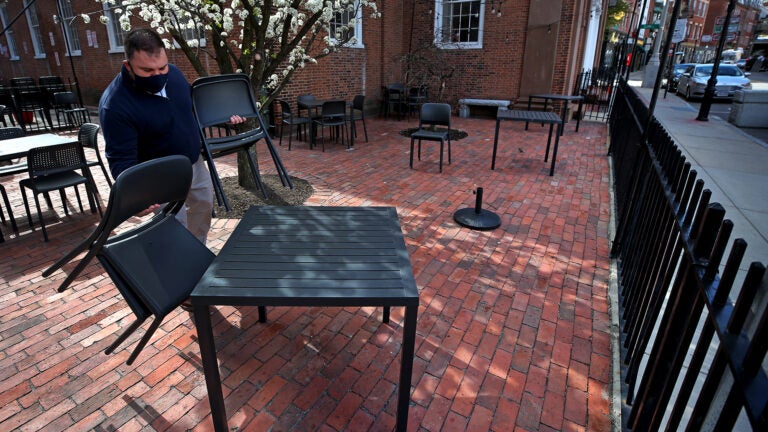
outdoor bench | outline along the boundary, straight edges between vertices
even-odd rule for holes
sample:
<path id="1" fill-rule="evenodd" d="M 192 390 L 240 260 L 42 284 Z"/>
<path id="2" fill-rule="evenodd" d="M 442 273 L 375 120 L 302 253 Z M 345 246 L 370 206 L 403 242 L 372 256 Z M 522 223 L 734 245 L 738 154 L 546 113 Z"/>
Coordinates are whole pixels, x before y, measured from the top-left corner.
<path id="1" fill-rule="evenodd" d="M 508 100 L 484 99 L 478 99 L 467 98 L 459 100 L 459 116 L 462 118 L 468 118 L 470 113 L 469 106 L 494 106 L 504 108 L 508 108 L 512 102 Z"/>

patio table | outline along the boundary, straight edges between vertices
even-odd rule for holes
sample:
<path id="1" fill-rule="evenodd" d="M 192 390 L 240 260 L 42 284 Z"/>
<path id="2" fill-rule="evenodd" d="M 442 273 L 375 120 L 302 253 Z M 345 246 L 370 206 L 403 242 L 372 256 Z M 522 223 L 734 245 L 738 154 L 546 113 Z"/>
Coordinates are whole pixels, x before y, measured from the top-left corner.
<path id="1" fill-rule="evenodd" d="M 25 157 L 31 148 L 49 146 L 75 142 L 77 141 L 77 137 L 70 137 L 49 133 L 32 135 L 17 138 L 13 138 L 0 141 L 0 161 L 6 161 Z"/>
<path id="2" fill-rule="evenodd" d="M 191 298 L 214 427 L 218 431 L 228 431 L 226 414 L 208 306 L 219 305 L 259 306 L 259 321 L 266 321 L 266 306 L 383 306 L 383 322 L 389 322 L 389 306 L 405 306 L 405 314 L 397 406 L 396 431 L 406 431 L 415 343 L 417 310 L 419 302 L 418 293 L 396 211 L 394 207 L 282 207 L 260 206 L 250 208 L 191 294 Z"/>
<path id="3" fill-rule="evenodd" d="M 542 94 L 532 94 L 528 96 L 528 102 L 527 109 L 531 111 L 531 104 L 533 99 L 544 99 L 544 111 L 546 111 L 549 100 L 558 101 L 562 101 L 561 119 L 565 122 L 567 117 L 567 111 L 568 103 L 578 101 L 578 115 L 576 119 L 576 125 L 575 132 L 579 131 L 580 120 L 583 112 L 583 105 L 584 97 L 579 95 Z M 559 134 L 562 136 L 564 129 L 564 127 L 560 129 Z M 525 129 L 528 130 L 528 123 L 527 121 Z"/>
<path id="4" fill-rule="evenodd" d="M 561 128 L 562 128 L 562 120 L 554 112 L 540 111 L 512 110 L 499 108 L 497 112 L 491 170 L 494 170 L 497 151 L 500 122 L 506 120 L 527 122 L 537 122 L 550 125 L 544 161 L 548 160 L 550 145 L 554 126 L 558 125 L 558 130 L 555 136 L 551 165 L 549 175 L 553 176 L 554 172 Z"/>

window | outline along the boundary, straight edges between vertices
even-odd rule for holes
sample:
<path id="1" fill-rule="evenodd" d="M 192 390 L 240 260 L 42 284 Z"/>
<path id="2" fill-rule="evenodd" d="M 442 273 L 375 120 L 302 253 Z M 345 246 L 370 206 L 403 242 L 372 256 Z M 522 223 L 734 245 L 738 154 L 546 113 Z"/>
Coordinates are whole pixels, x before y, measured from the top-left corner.
<path id="1" fill-rule="evenodd" d="M 113 4 L 108 4 L 106 3 L 102 6 L 104 7 L 105 15 L 110 21 L 106 24 L 110 46 L 109 47 L 109 52 L 124 52 L 123 42 L 124 44 L 124 37 L 127 32 L 121 27 L 120 18 L 124 13 L 123 4 L 123 0 L 115 0 Z"/>
<path id="2" fill-rule="evenodd" d="M 436 0 L 436 14 L 435 18 L 436 44 L 443 48 L 482 48 L 482 33 L 484 9 L 484 3 L 480 0 Z"/>
<path id="3" fill-rule="evenodd" d="M 19 60 L 18 50 L 14 33 L 12 29 L 8 28 L 5 33 L 5 35 L 8 45 L 7 47 L 0 46 L 0 54 L 10 58 L 10 60 Z M 6 28 L 10 22 L 7 14 L 7 4 L 3 2 L 0 6 L 0 23 L 4 29 Z"/>
<path id="4" fill-rule="evenodd" d="M 39 26 L 38 15 L 36 10 L 36 6 L 34 3 L 29 5 L 33 0 L 24 0 L 24 6 L 30 5 L 26 11 L 26 17 L 30 29 L 30 33 L 36 58 L 45 58 L 45 53 L 43 41 Z"/>
<path id="5" fill-rule="evenodd" d="M 346 5 L 346 9 L 335 13 L 334 17 L 330 22 L 330 27 L 329 32 L 331 40 L 335 41 L 340 39 L 344 40 L 349 39 L 345 46 L 350 47 L 363 47 L 362 36 L 362 29 L 361 8 L 358 2 L 356 1 Z"/>
<path id="6" fill-rule="evenodd" d="M 81 50 L 78 35 L 76 21 L 77 17 L 73 13 L 71 0 L 57 0 L 59 4 L 61 12 L 60 23 L 67 39 L 69 46 L 69 55 L 81 55 Z"/>

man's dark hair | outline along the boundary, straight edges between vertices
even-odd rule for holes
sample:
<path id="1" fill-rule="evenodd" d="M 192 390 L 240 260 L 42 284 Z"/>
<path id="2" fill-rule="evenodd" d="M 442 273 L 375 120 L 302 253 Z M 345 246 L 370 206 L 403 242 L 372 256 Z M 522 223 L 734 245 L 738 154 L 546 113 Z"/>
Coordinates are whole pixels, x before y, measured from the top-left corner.
<path id="1" fill-rule="evenodd" d="M 136 51 L 142 51 L 153 54 L 165 48 L 163 41 L 159 35 L 154 30 L 143 28 L 135 29 L 127 33 L 124 39 L 124 49 L 126 57 L 129 61 L 131 59 Z"/>

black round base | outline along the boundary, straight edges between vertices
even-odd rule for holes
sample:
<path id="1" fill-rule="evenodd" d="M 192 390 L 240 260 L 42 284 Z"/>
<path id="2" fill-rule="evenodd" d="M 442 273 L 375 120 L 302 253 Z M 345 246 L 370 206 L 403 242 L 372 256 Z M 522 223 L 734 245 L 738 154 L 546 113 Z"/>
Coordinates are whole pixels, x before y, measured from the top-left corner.
<path id="1" fill-rule="evenodd" d="M 499 227 L 501 223 L 500 217 L 495 213 L 482 209 L 477 213 L 474 208 L 465 208 L 459 210 L 454 213 L 454 220 L 461 226 L 477 230 L 492 230 Z"/>

